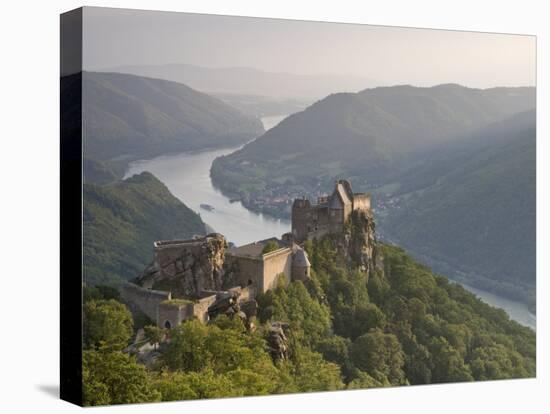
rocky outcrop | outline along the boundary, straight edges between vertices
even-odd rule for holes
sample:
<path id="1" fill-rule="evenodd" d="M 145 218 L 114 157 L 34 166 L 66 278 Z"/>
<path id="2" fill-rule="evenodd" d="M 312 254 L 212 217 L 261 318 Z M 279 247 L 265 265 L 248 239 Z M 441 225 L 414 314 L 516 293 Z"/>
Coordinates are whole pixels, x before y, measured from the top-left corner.
<path id="1" fill-rule="evenodd" d="M 215 302 L 209 306 L 208 310 L 209 320 L 215 319 L 219 315 L 225 315 L 229 317 L 237 317 L 241 319 L 248 330 L 254 330 L 254 318 L 256 317 L 258 305 L 255 299 L 250 299 L 247 291 L 240 288 L 233 288 L 228 291 L 217 293 Z"/>
<path id="2" fill-rule="evenodd" d="M 268 332 L 267 339 L 269 350 L 271 356 L 274 361 L 283 360 L 287 360 L 289 356 L 289 347 L 287 333 L 288 335 L 289 324 L 282 322 L 273 322 L 270 327 Z"/>
<path id="3" fill-rule="evenodd" d="M 212 319 L 219 315 L 233 316 L 236 315 L 246 318 L 246 315 L 240 311 L 240 305 L 238 301 L 239 293 L 238 291 L 230 291 L 228 292 L 222 292 L 217 294 L 216 300 L 208 309 L 209 318 Z"/>
<path id="4" fill-rule="evenodd" d="M 341 235 L 334 237 L 336 246 L 340 253 L 361 270 L 370 274 L 375 269 L 376 263 L 375 223 L 372 215 L 366 213 L 362 211 L 353 211 L 348 220 Z"/>
<path id="5" fill-rule="evenodd" d="M 137 278 L 137 283 L 146 288 L 170 291 L 174 297 L 198 297 L 204 290 L 220 291 L 224 283 L 224 259 L 227 242 L 222 234 L 213 233 L 204 237 L 183 241 L 164 241 L 156 242 L 154 246 L 154 262 Z"/>

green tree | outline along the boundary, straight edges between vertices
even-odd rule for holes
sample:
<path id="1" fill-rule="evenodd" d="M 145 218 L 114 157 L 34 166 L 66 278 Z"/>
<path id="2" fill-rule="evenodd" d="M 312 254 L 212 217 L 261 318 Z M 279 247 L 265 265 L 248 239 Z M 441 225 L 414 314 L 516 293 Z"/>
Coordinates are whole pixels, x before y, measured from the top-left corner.
<path id="1" fill-rule="evenodd" d="M 285 288 L 281 286 L 258 297 L 258 301 L 260 308 L 259 316 L 262 323 L 268 320 L 279 321 L 285 321 L 289 323 L 292 331 L 296 339 L 302 341 L 309 346 L 313 346 L 320 340 L 328 335 L 331 329 L 330 311 L 328 307 L 320 303 L 314 298 L 309 293 L 301 281 L 294 281 Z"/>
<path id="2" fill-rule="evenodd" d="M 435 337 L 430 342 L 429 348 L 433 359 L 434 367 L 432 371 L 432 382 L 438 383 L 445 382 L 455 382 L 472 381 L 473 379 L 470 369 L 465 363 L 464 360 L 457 349 L 453 348 L 445 338 L 441 337 Z"/>
<path id="3" fill-rule="evenodd" d="M 349 363 L 349 348 L 351 344 L 350 340 L 337 335 L 333 335 L 320 341 L 317 345 L 316 349 L 321 353 L 326 360 L 332 362 L 336 363 L 341 366 L 344 366 Z"/>
<path id="4" fill-rule="evenodd" d="M 373 303 L 367 303 L 363 304 L 359 304 L 354 310 L 354 317 L 348 322 L 351 326 L 350 337 L 354 339 L 363 334 L 368 332 L 372 329 L 377 329 L 384 330 L 386 323 L 386 315 Z"/>
<path id="5" fill-rule="evenodd" d="M 206 369 L 210 369 L 217 374 L 223 374 L 240 369 L 253 371 L 272 378 L 276 377 L 275 368 L 271 359 L 266 350 L 266 344 L 260 333 L 247 333 L 243 328 L 242 323 L 237 323 L 233 326 L 229 325 L 229 320 L 220 316 L 212 325 L 205 325 L 197 320 L 190 320 L 180 325 L 171 331 L 171 338 L 163 357 L 164 364 L 172 370 L 200 372 Z M 218 325 L 224 326 L 223 330 Z"/>
<path id="6" fill-rule="evenodd" d="M 381 374 L 389 380 L 393 385 L 399 385 L 406 382 L 405 375 L 403 370 L 405 357 L 400 344 L 396 336 L 392 334 L 387 334 L 377 328 L 361 336 L 354 341 L 351 351 L 351 357 L 352 361 L 356 367 L 376 378 Z"/>
<path id="7" fill-rule="evenodd" d="M 133 333 L 133 322 L 131 314 L 125 305 L 113 299 L 108 300 L 91 300 L 84 304 L 84 342 L 86 347 L 95 349 L 104 348 L 111 350 L 122 350 L 128 345 Z"/>
<path id="8" fill-rule="evenodd" d="M 153 388 L 162 395 L 162 401 L 172 401 L 196 399 L 229 397 L 244 395 L 235 387 L 230 378 L 225 375 L 216 374 L 210 369 L 207 368 L 200 372 L 183 372 L 179 371 L 173 372 L 168 371 L 160 373 L 152 382 Z"/>
<path id="9" fill-rule="evenodd" d="M 374 378 L 365 372 L 359 371 L 356 377 L 347 384 L 347 389 L 362 389 L 383 387 L 392 385 L 386 380 L 380 381 Z"/>
<path id="10" fill-rule="evenodd" d="M 529 371 L 524 365 L 524 358 L 516 351 L 499 344 L 496 344 L 489 347 L 481 347 L 474 350 L 472 354 L 472 359 L 470 363 L 472 374 L 476 380 L 502 379 L 507 378 L 522 378 L 529 377 Z"/>
<path id="11" fill-rule="evenodd" d="M 191 385 L 188 374 L 181 372 L 170 372 L 166 371 L 161 373 L 152 381 L 152 385 L 155 390 L 160 393 L 163 401 L 167 401 L 190 400 L 199 398 L 198 394 Z"/>
<path id="12" fill-rule="evenodd" d="M 277 242 L 273 240 L 269 240 L 264 246 L 262 250 L 262 255 L 265 254 L 266 254 L 279 249 L 279 246 Z"/>
<path id="13" fill-rule="evenodd" d="M 292 351 L 292 357 L 290 361 L 283 366 L 283 369 L 288 369 L 291 374 L 298 391 L 302 392 L 340 390 L 344 387 L 341 376 L 341 372 L 340 368 L 337 364 L 325 361 L 320 353 L 314 352 L 308 347 L 303 346 L 296 344 Z"/>
<path id="14" fill-rule="evenodd" d="M 208 333 L 208 327 L 197 320 L 190 320 L 178 326 L 171 331 L 171 335 L 170 342 L 163 356 L 163 361 L 170 369 L 188 371 L 199 371 L 210 364 L 211 355 L 206 346 L 206 341 Z"/>
<path id="15" fill-rule="evenodd" d="M 86 350 L 83 354 L 83 401 L 85 406 L 100 405 L 138 403 L 159 401 L 161 396 L 159 392 L 153 389 L 150 379 L 144 366 L 136 362 L 134 358 L 119 351 L 93 350 Z"/>
<path id="16" fill-rule="evenodd" d="M 153 345 L 154 349 L 157 349 L 157 345 L 161 342 L 164 336 L 164 330 L 161 328 L 157 326 L 153 325 L 148 325 L 144 327 L 144 329 L 145 337 L 148 339 L 150 344 Z"/>

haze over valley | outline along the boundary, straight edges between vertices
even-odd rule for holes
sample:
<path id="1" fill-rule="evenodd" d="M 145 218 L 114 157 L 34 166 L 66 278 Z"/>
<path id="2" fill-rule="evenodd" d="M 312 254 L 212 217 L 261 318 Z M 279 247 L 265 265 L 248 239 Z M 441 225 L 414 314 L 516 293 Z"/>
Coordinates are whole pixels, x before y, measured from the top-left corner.
<path id="1" fill-rule="evenodd" d="M 89 27 L 102 27 L 88 34 L 83 71 L 85 152 L 84 177 L 90 186 L 111 186 L 134 173 L 151 170 L 163 183 L 147 182 L 152 187 L 163 186 L 197 214 L 202 223 L 217 231 L 226 223 L 263 223 L 265 234 L 287 228 L 292 202 L 297 197 L 315 198 L 329 192 L 337 178 L 352 180 L 355 190 L 372 192 L 378 235 L 383 240 L 401 245 L 436 271 L 467 284 L 535 307 L 535 126 L 534 43 L 531 37 L 446 31 L 407 30 L 400 28 L 262 20 L 264 30 L 259 35 L 254 19 L 191 15 L 176 19 L 163 15 L 144 26 L 140 12 L 116 10 L 106 17 L 100 9 L 89 8 Z M 234 224 L 232 238 L 240 245 L 259 235 L 250 226 Z M 206 189 L 202 203 L 198 196 L 184 199 L 186 186 L 201 182 Z M 74 96 L 75 73 L 62 79 L 64 94 Z M 150 229 L 142 229 L 133 235 L 145 245 Z M 283 121 L 269 129 L 261 124 L 269 117 Z M 216 29 L 204 30 L 203 19 L 214 19 Z M 210 163 L 210 176 L 202 172 L 205 164 Z M 200 167 L 201 176 L 185 172 Z M 206 203 L 215 209 L 209 212 L 199 207 Z M 125 33 L 115 32 L 124 21 Z M 102 194 L 99 187 L 89 194 Z M 135 43 L 146 45 L 136 51 Z"/>

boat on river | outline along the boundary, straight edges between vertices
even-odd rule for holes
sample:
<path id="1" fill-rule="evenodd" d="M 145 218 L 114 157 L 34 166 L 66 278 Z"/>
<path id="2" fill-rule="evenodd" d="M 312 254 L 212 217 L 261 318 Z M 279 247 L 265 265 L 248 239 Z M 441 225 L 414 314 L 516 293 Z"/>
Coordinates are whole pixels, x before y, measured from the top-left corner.
<path id="1" fill-rule="evenodd" d="M 204 204 L 200 204 L 200 208 L 201 208 L 208 211 L 214 211 L 215 209 L 214 207 L 208 204 L 202 203 Z"/>

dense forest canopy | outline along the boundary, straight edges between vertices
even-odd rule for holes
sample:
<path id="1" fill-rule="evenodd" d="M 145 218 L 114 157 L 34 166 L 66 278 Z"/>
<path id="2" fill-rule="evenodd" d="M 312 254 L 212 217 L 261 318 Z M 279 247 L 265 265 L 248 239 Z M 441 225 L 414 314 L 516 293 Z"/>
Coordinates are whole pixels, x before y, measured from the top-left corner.
<path id="1" fill-rule="evenodd" d="M 312 278 L 305 283 L 294 281 L 287 285 L 282 280 L 277 288 L 257 297 L 259 307 L 255 330 L 249 331 L 238 317 L 219 316 L 207 325 L 192 319 L 169 331 L 170 340 L 161 347 L 161 357 L 146 366 L 123 351 L 133 337 L 130 313 L 109 289 L 87 289 L 85 311 L 86 320 L 84 362 L 85 405 L 90 405 L 319 391 L 496 379 L 534 377 L 536 363 L 535 332 L 510 320 L 504 311 L 489 306 L 464 289 L 413 260 L 400 248 L 388 245 L 378 245 L 378 268 L 369 276 L 349 264 L 335 248 L 330 238 L 305 242 L 312 264 Z M 280 361 L 271 356 L 266 338 L 270 324 L 277 321 L 288 323 L 289 357 Z M 151 343 L 158 343 L 158 332 L 149 328 Z M 115 336 L 111 326 L 121 327 Z"/>

